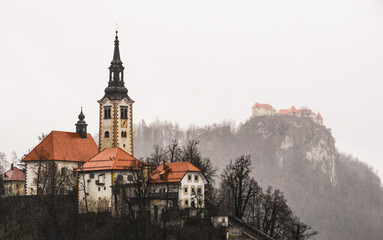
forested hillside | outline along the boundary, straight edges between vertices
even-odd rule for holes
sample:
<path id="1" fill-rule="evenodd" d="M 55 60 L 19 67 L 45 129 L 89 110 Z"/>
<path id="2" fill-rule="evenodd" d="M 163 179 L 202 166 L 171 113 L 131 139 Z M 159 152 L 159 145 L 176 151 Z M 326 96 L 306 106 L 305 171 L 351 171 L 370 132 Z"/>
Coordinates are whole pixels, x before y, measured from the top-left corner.
<path id="1" fill-rule="evenodd" d="M 237 127 L 229 122 L 202 127 L 192 126 L 185 130 L 181 129 L 175 124 L 157 121 L 148 125 L 142 120 L 134 129 L 135 155 L 144 158 L 149 157 L 153 150 L 154 145 L 165 147 L 175 139 L 182 145 L 190 139 L 195 139 L 200 141 L 199 147 L 203 155 L 209 157 L 215 165 L 222 169 L 232 160 L 245 153 L 251 156 L 254 177 L 263 188 L 270 185 L 283 191 L 291 207 L 300 218 L 319 232 L 318 239 L 383 239 L 383 194 L 379 178 L 370 167 L 349 155 L 339 153 L 336 148 L 334 139 L 329 129 L 314 123 L 311 119 L 288 116 L 263 116 L 250 119 Z"/>

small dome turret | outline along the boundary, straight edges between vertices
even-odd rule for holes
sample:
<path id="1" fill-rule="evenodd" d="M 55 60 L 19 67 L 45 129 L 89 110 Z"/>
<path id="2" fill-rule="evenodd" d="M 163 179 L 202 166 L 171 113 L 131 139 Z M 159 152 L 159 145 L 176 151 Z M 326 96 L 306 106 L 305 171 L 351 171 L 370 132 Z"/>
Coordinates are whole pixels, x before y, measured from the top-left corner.
<path id="1" fill-rule="evenodd" d="M 85 121 L 84 122 L 85 116 L 83 113 L 82 108 L 81 106 L 81 111 L 79 115 L 78 114 L 78 119 L 79 119 L 75 125 L 76 125 L 76 133 L 80 134 L 81 138 L 87 138 L 87 125 Z"/>
<path id="2" fill-rule="evenodd" d="M 78 114 L 79 121 L 84 121 L 85 117 L 84 113 L 83 115 L 82 107 L 81 106 L 81 111 L 79 115 Z"/>

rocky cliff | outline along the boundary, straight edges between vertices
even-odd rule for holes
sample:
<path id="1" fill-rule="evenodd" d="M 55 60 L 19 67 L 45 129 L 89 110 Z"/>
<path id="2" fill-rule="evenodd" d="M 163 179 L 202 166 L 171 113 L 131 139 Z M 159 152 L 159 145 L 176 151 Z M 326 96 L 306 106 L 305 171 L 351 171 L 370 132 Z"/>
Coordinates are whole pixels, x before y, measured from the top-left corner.
<path id="1" fill-rule="evenodd" d="M 148 156 L 154 144 L 165 145 L 175 138 L 182 143 L 189 139 L 198 139 L 200 143 L 199 147 L 204 156 L 208 156 L 221 170 L 232 159 L 244 154 L 251 154 L 254 176 L 261 186 L 265 187 L 269 185 L 282 190 L 285 194 L 289 205 L 304 222 L 309 224 L 320 233 L 317 239 L 383 239 L 383 193 L 378 176 L 373 172 L 372 168 L 348 155 L 340 154 L 336 148 L 334 139 L 329 129 L 315 123 L 310 118 L 301 118 L 290 116 L 262 116 L 252 118 L 236 127 L 231 123 L 225 123 L 202 127 L 191 126 L 188 130 L 182 131 L 175 125 L 164 122 L 158 122 L 148 126 L 142 123 L 136 127 L 135 136 L 136 156 Z"/>

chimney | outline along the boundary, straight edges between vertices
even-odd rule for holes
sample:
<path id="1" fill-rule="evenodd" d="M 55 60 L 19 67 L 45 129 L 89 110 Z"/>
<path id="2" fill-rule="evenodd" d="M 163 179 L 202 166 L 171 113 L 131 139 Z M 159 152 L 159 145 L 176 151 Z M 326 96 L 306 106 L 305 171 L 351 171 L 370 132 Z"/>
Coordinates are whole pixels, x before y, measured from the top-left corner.
<path id="1" fill-rule="evenodd" d="M 14 166 L 12 162 L 11 166 L 11 170 L 13 170 Z"/>
<path id="2" fill-rule="evenodd" d="M 163 166 L 164 170 L 167 164 L 167 160 L 165 158 L 163 161 Z"/>

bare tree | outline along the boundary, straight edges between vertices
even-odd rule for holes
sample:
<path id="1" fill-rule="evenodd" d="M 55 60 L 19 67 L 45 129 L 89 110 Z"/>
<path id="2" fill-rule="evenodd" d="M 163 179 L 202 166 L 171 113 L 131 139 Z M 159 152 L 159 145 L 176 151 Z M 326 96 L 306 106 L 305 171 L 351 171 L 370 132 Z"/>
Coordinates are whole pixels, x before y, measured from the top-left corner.
<path id="1" fill-rule="evenodd" d="M 168 145 L 167 149 L 168 157 L 171 163 L 172 162 L 179 162 L 181 158 L 181 148 L 179 147 L 178 140 L 175 140 L 175 139 Z"/>
<path id="2" fill-rule="evenodd" d="M 47 134 L 42 132 L 37 138 L 38 138 L 39 142 L 43 141 L 47 136 Z"/>
<path id="3" fill-rule="evenodd" d="M 160 165 L 167 156 L 167 154 L 165 150 L 163 148 L 156 144 L 155 146 L 154 144 L 154 151 L 150 156 L 149 161 L 152 167 L 155 168 Z"/>
<path id="4" fill-rule="evenodd" d="M 183 148 L 181 155 L 181 161 L 186 161 L 191 163 L 201 170 L 205 177 L 210 183 L 214 182 L 214 177 L 217 171 L 217 167 L 213 166 L 213 165 L 210 159 L 206 157 L 202 157 L 197 145 L 199 144 L 199 141 L 193 139 L 188 141 L 187 145 Z"/>
<path id="5" fill-rule="evenodd" d="M 9 165 L 9 163 L 8 163 L 6 154 L 2 152 L 0 152 L 0 174 L 4 172 L 5 172 Z"/>
<path id="6" fill-rule="evenodd" d="M 122 175 L 117 176 L 116 184 L 113 186 L 114 200 L 115 210 L 119 216 L 123 216 L 127 214 L 133 225 L 135 229 L 136 235 L 136 239 L 146 239 L 146 228 L 148 219 L 146 215 L 145 215 L 149 206 L 149 184 L 150 174 L 147 169 L 145 165 L 144 165 L 138 169 L 132 169 L 131 174 L 132 178 L 128 181 L 124 181 Z"/>
<path id="7" fill-rule="evenodd" d="M 254 179 L 250 178 L 251 166 L 250 156 L 242 156 L 238 158 L 233 162 L 231 161 L 226 167 L 221 175 L 222 187 L 228 187 L 230 195 L 233 201 L 233 205 L 234 215 L 239 218 L 242 218 L 245 212 L 251 198 L 255 194 L 255 190 L 259 188 L 258 185 Z"/>

